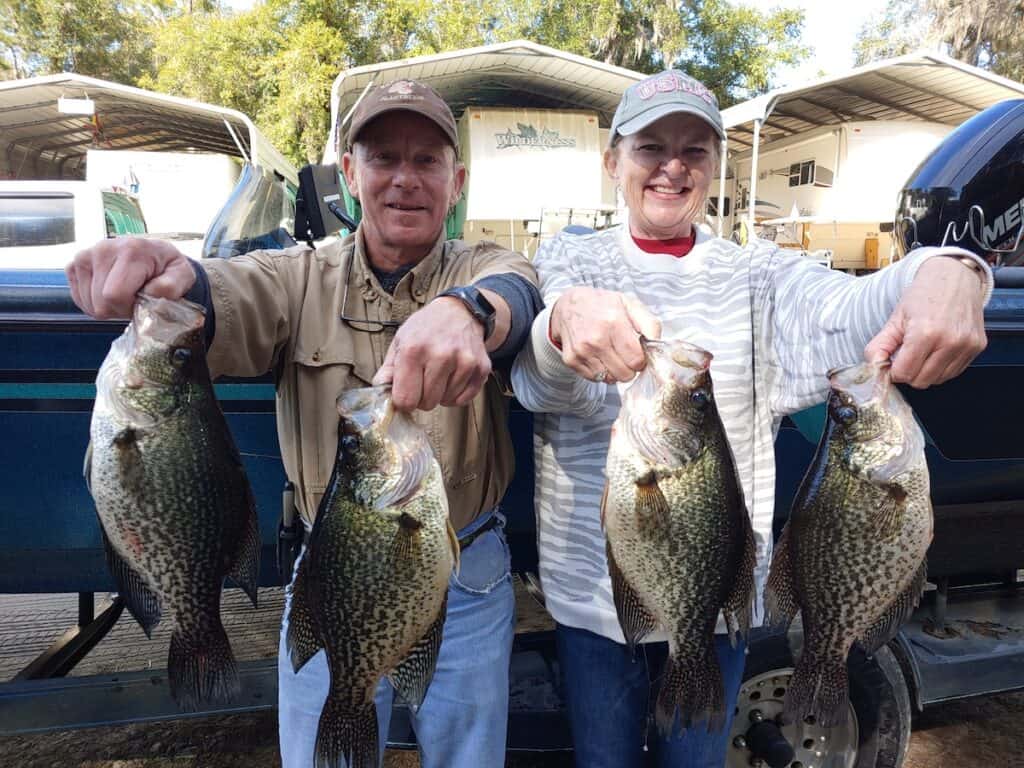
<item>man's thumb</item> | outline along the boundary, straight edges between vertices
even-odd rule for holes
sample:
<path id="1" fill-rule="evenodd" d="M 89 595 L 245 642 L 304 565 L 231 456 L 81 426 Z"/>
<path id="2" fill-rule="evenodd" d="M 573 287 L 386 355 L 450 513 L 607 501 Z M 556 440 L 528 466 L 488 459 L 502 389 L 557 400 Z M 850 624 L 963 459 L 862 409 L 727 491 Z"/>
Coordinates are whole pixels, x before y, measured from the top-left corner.
<path id="1" fill-rule="evenodd" d="M 623 295 L 623 303 L 634 329 L 640 334 L 649 339 L 658 339 L 661 335 L 661 322 L 639 299 L 629 295 Z"/>

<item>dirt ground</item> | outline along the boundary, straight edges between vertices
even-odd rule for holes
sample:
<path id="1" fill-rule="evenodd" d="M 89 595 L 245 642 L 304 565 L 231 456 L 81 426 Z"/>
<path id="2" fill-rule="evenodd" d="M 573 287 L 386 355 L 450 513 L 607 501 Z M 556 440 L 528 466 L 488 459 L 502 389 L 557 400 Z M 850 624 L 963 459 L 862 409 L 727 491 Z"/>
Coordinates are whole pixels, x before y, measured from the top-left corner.
<path id="1" fill-rule="evenodd" d="M 65 731 L 0 738 L 0 768 L 278 768 L 276 711 L 114 727 Z M 915 717 L 910 749 L 903 768 L 1016 768 L 1024 765 L 1024 742 L 1019 735 L 1024 715 L 1024 692 L 938 705 Z M 74 596 L 53 600 L 49 611 L 41 611 L 38 595 L 24 602 L 0 595 L 0 680 L 7 679 L 51 641 L 74 613 Z M 237 594 L 226 598 L 221 610 L 230 635 L 240 640 L 237 645 L 239 658 L 264 658 L 276 652 L 276 622 L 280 612 L 280 595 L 273 590 L 261 591 L 261 610 L 269 619 L 254 623 L 251 610 Z M 148 641 L 132 622 L 120 621 L 111 635 L 83 663 L 76 674 L 111 672 L 121 668 L 139 668 L 138 654 L 127 652 L 133 647 L 165 653 L 166 643 L 161 640 Z M 510 755 L 505 768 L 570 768 L 571 755 Z M 388 751 L 385 768 L 419 768 L 415 752 Z M 538 630 L 545 621 L 529 614 L 529 600 L 521 592 L 519 626 Z M 248 634 L 244 639 L 238 635 L 244 625 Z"/>
<path id="2" fill-rule="evenodd" d="M 197 720 L 72 731 L 0 739 L 0 767 L 17 768 L 281 768 L 276 743 L 276 720 L 274 711 Z M 1015 768 L 1024 764 L 1024 749 L 1020 736 L 1020 723 L 1024 715 L 1024 692 L 935 706 L 916 718 L 910 750 L 903 768 L 974 768 Z M 568 768 L 573 764 L 569 755 L 510 755 L 505 768 Z M 419 768 L 416 753 L 391 750 L 386 756 L 385 768 Z"/>

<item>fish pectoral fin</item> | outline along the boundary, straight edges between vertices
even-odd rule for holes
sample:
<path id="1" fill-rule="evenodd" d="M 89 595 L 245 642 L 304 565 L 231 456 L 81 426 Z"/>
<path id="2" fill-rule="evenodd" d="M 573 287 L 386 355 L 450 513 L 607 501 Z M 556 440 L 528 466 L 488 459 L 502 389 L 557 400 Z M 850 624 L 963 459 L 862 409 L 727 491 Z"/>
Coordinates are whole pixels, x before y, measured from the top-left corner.
<path id="1" fill-rule="evenodd" d="M 423 527 L 423 522 L 409 512 L 389 510 L 384 514 L 395 521 L 397 525 L 390 550 L 392 560 L 409 558 L 412 554 L 414 541 L 419 537 L 420 531 Z"/>
<path id="2" fill-rule="evenodd" d="M 145 495 L 145 473 L 142 454 L 139 444 L 142 433 L 134 428 L 128 427 L 118 432 L 112 439 L 121 484 L 126 493 L 136 500 L 141 500 Z"/>
<path id="3" fill-rule="evenodd" d="M 146 584 L 142 576 L 134 569 L 116 552 L 101 523 L 100 528 L 107 566 L 117 586 L 118 593 L 129 612 L 139 624 L 147 636 L 151 637 L 152 629 L 159 624 L 161 617 L 161 609 L 158 597 Z"/>
<path id="4" fill-rule="evenodd" d="M 433 676 L 441 643 L 446 611 L 447 596 L 445 596 L 437 616 L 423 637 L 413 647 L 405 658 L 389 676 L 393 686 L 406 702 L 414 713 L 418 710 L 422 703 Z"/>
<path id="5" fill-rule="evenodd" d="M 859 638 L 857 642 L 868 654 L 872 654 L 895 637 L 900 627 L 910 616 L 917 606 L 924 591 L 927 573 L 927 561 L 925 560 L 918 568 L 910 584 Z"/>
<path id="6" fill-rule="evenodd" d="M 743 539 L 731 591 L 724 604 L 723 609 L 731 645 L 735 648 L 737 636 L 746 638 L 752 623 L 753 600 L 756 592 L 753 572 L 756 562 L 756 547 L 749 517 L 744 507 L 740 512 L 740 524 L 743 529 Z"/>
<path id="7" fill-rule="evenodd" d="M 903 488 L 896 486 L 883 486 L 883 491 L 872 510 L 872 517 L 874 524 L 874 532 L 877 538 L 883 540 L 889 540 L 899 534 L 904 522 L 907 494 Z"/>
<path id="8" fill-rule="evenodd" d="M 791 536 L 791 526 L 787 523 L 776 545 L 771 562 L 764 598 L 767 624 L 787 629 L 800 609 L 795 590 Z"/>
<path id="9" fill-rule="evenodd" d="M 606 543 L 607 562 L 612 584 L 614 602 L 619 622 L 627 643 L 631 650 L 657 627 L 657 620 L 642 602 L 639 596 L 629 584 L 616 562 L 610 543 Z"/>
<path id="10" fill-rule="evenodd" d="M 257 515 L 251 498 L 251 494 L 247 493 L 248 498 L 243 512 L 245 529 L 237 543 L 226 575 L 247 594 L 254 607 L 257 607 L 257 588 L 261 543 Z M 225 550 L 231 545 L 231 541 L 225 541 Z"/>
<path id="11" fill-rule="evenodd" d="M 669 506 L 659 486 L 655 472 L 652 470 L 636 480 L 636 511 L 640 527 L 651 532 L 663 533 L 668 530 L 670 515 Z"/>
<path id="12" fill-rule="evenodd" d="M 308 593 L 309 580 L 308 571 L 309 550 L 307 549 L 301 554 L 293 582 L 287 587 L 289 611 L 286 643 L 293 670 L 297 673 L 323 646 L 310 605 Z"/>

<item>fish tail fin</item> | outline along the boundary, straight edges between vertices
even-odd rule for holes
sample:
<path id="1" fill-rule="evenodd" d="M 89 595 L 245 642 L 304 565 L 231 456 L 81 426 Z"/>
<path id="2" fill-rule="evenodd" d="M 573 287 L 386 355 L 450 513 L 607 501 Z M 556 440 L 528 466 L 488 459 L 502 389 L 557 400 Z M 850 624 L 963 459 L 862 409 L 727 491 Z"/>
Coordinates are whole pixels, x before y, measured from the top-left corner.
<path id="1" fill-rule="evenodd" d="M 692 727 L 695 722 L 705 720 L 709 731 L 719 732 L 724 728 L 725 718 L 723 684 L 720 666 L 713 645 L 709 642 L 703 657 L 696 660 L 689 658 L 682 664 L 673 653 L 667 660 L 661 689 L 658 695 L 656 706 L 656 720 L 659 731 L 665 737 L 674 736 L 678 710 L 679 723 L 684 731 Z"/>
<path id="2" fill-rule="evenodd" d="M 234 658 L 228 639 L 223 627 L 218 618 L 214 627 L 201 638 L 186 635 L 179 627 L 175 629 L 171 637 L 168 658 L 168 678 L 172 696 L 183 710 L 194 711 L 201 705 L 209 703 L 230 703 L 239 693 L 239 681 Z"/>
<path id="3" fill-rule="evenodd" d="M 377 768 L 379 751 L 378 738 L 378 724 L 375 706 L 372 701 L 354 711 L 348 709 L 345 702 L 329 694 L 322 710 L 317 733 L 314 764 L 315 768 Z"/>
<path id="4" fill-rule="evenodd" d="M 824 657 L 809 652 L 805 648 L 792 677 L 786 696 L 783 717 L 786 723 L 801 721 L 810 716 L 815 718 L 817 726 L 828 728 L 846 721 L 849 702 L 849 688 L 847 668 L 844 654 L 830 654 Z"/>

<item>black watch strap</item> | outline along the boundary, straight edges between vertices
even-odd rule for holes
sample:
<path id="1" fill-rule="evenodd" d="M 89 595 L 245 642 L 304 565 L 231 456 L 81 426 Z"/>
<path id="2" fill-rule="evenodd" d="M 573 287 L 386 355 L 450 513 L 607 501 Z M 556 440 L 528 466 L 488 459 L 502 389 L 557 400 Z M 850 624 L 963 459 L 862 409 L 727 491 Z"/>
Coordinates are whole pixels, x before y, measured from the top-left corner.
<path id="1" fill-rule="evenodd" d="M 463 303 L 473 316 L 484 328 L 484 342 L 488 340 L 493 333 L 495 325 L 495 308 L 487 299 L 480 290 L 473 286 L 462 286 L 451 288 L 441 293 L 438 297 L 447 296 L 457 298 Z"/>

